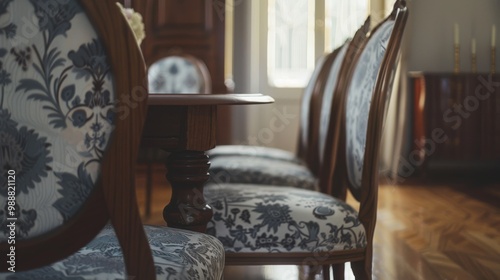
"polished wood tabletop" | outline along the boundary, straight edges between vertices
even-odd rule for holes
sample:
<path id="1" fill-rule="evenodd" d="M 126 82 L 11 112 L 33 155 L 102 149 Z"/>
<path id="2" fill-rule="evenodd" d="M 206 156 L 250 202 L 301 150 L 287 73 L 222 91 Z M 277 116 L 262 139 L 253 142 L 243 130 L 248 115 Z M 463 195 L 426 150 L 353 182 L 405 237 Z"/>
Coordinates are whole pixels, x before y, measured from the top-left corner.
<path id="1" fill-rule="evenodd" d="M 166 163 L 167 177 L 172 186 L 172 198 L 169 204 L 165 207 L 163 215 L 165 220 L 169 226 L 202 232 L 205 232 L 207 224 L 212 217 L 212 209 L 206 202 L 203 195 L 203 185 L 209 179 L 208 171 L 210 164 L 206 151 L 215 147 L 216 143 L 217 108 L 221 105 L 245 105 L 274 103 L 274 98 L 257 93 L 247 94 L 165 94 L 151 93 L 148 97 L 148 112 L 143 131 L 141 146 L 161 149 L 170 153 Z"/>

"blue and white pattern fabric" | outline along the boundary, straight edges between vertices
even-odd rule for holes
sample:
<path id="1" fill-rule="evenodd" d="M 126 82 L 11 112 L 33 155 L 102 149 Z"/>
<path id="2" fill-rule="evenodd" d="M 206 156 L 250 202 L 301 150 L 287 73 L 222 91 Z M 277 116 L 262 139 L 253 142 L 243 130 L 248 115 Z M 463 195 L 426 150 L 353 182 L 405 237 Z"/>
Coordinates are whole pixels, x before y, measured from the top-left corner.
<path id="1" fill-rule="evenodd" d="M 349 181 L 352 187 L 359 189 L 361 186 L 361 182 L 367 133 L 368 120 L 371 101 L 375 85 L 379 72 L 394 25 L 394 21 L 386 21 L 371 35 L 367 44 L 361 54 L 358 62 L 354 70 L 352 81 L 349 86 L 346 107 L 346 161 Z"/>
<path id="2" fill-rule="evenodd" d="M 157 279 L 174 280 L 220 280 L 223 273 L 225 252 L 221 243 L 215 238 L 209 235 L 165 227 L 145 226 L 145 230 L 150 244 L 156 269 Z M 11 273 L 0 273 L 0 279 L 11 280 L 41 280 L 45 279 L 49 280 L 68 279 L 78 280 L 95 279 L 104 280 L 127 279 L 122 251 L 112 227 L 108 224 L 96 237 L 96 238 L 76 253 L 65 259 L 49 266 L 29 271 Z M 133 279 L 142 279 L 138 277 Z"/>
<path id="3" fill-rule="evenodd" d="M 357 212 L 351 207 L 342 201 L 322 193 L 290 187 L 281 187 L 235 184 L 212 184 L 206 186 L 204 192 L 208 204 L 212 206 L 214 213 L 212 220 L 208 224 L 207 233 L 216 237 L 223 243 L 226 252 L 249 253 L 290 253 L 334 251 L 365 248 L 367 244 L 365 230 L 358 218 Z"/>
<path id="4" fill-rule="evenodd" d="M 209 171 L 210 175 L 210 182 L 215 183 L 233 183 L 254 184 L 280 186 L 291 186 L 305 189 L 318 190 L 317 181 L 314 175 L 310 172 L 306 166 L 284 161 L 265 159 L 267 158 L 251 158 L 244 156 L 226 156 L 224 157 L 217 157 L 210 160 L 211 164 Z"/>
<path id="5" fill-rule="evenodd" d="M 0 242 L 7 239 L 7 194 L 7 170 L 13 170 L 16 174 L 16 204 L 15 215 L 17 219 L 16 238 L 21 240 L 44 234 L 63 224 L 77 212 L 89 195 L 99 175 L 99 166 L 113 129 L 114 83 L 104 48 L 95 30 L 77 1 L 4 0 L 0 2 L 0 183 Z"/>
<path id="6" fill-rule="evenodd" d="M 202 89 L 204 85 L 204 80 L 201 73 L 191 61 L 185 58 L 178 56 L 169 56 L 158 61 L 152 64 L 148 71 L 149 87 L 150 93 L 192 93 L 190 94 L 202 93 Z"/>

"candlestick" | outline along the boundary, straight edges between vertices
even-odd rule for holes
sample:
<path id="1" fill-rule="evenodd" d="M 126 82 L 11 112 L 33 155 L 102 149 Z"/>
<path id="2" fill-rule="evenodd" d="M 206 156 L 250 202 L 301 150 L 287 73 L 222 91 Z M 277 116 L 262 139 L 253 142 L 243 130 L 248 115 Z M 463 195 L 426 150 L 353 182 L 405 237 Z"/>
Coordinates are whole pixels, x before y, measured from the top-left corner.
<path id="1" fill-rule="evenodd" d="M 494 48 L 496 47 L 496 25 L 493 25 L 492 28 L 491 43 L 491 47 Z"/>
<path id="2" fill-rule="evenodd" d="M 496 48 L 494 47 L 491 48 L 490 61 L 491 61 L 490 68 L 490 73 L 494 74 L 496 71 Z"/>
<path id="3" fill-rule="evenodd" d="M 454 73 L 459 73 L 460 69 L 460 53 L 459 34 L 459 27 L 457 23 L 455 23 L 454 26 Z"/>

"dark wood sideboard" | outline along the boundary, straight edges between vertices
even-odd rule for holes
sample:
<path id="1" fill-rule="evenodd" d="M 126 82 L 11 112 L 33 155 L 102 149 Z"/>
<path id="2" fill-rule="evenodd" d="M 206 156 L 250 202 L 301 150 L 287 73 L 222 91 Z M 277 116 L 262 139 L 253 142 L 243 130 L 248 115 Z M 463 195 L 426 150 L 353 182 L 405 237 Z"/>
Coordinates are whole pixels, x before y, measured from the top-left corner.
<path id="1" fill-rule="evenodd" d="M 475 73 L 441 73 L 409 72 L 410 95 L 413 99 L 413 148 L 407 158 L 407 163 L 416 167 L 416 174 L 425 175 L 458 175 L 472 176 L 483 175 L 483 179 L 500 178 L 500 74 Z"/>

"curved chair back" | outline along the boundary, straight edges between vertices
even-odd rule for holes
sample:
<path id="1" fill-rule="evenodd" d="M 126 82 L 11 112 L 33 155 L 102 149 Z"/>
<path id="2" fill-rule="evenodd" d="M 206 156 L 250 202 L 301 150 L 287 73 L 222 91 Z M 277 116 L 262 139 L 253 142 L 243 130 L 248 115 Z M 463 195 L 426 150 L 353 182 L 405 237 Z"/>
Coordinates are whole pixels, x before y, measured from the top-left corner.
<path id="1" fill-rule="evenodd" d="M 92 240 L 110 218 L 122 247 L 128 275 L 142 275 L 147 279 L 154 279 L 155 274 L 151 253 L 139 216 L 134 193 L 134 170 L 137 151 L 146 110 L 147 91 L 145 65 L 132 33 L 118 6 L 111 0 L 96 0 L 55 2 L 28 0 L 7 0 L 0 3 L 0 17 L 10 20 L 0 34 L 0 141 L 2 146 L 0 162 L 2 169 L 0 195 L 1 205 L 0 224 L 15 223 L 11 231 L 3 226 L 0 235 L 0 250 L 5 253 L 10 247 L 9 237 L 15 234 L 16 271 L 45 266 L 69 256 Z M 27 26 L 37 32 L 26 34 Z M 4 262 L 0 268 L 6 271 Z M 131 99 L 135 104 L 129 106 Z"/>
<path id="2" fill-rule="evenodd" d="M 331 67 L 329 75 L 324 88 L 323 98 L 321 106 L 321 112 L 318 144 L 319 184 L 321 192 L 331 194 L 332 192 L 330 181 L 330 173 L 335 163 L 331 160 L 337 158 L 338 143 L 340 138 L 341 116 L 340 103 L 344 97 L 346 84 L 352 65 L 352 61 L 360 50 L 360 47 L 365 43 L 370 27 L 370 17 L 368 17 L 363 25 L 357 30 L 352 39 L 347 40 L 342 46 L 335 50 L 337 57 Z"/>
<path id="3" fill-rule="evenodd" d="M 193 94 L 206 93 L 211 93 L 211 78 L 207 67 L 201 60 L 189 55 L 171 55 L 157 61 L 150 66 L 148 71 L 149 87 L 151 93 L 189 93 Z"/>
<path id="4" fill-rule="evenodd" d="M 338 53 L 334 51 L 319 58 L 314 71 L 304 91 L 301 103 L 301 108 L 298 149 L 297 156 L 305 161 L 310 170 L 316 175 L 318 172 L 319 165 L 318 158 L 318 145 L 320 114 L 321 107 L 324 90 L 329 75 L 330 69 Z"/>
<path id="5" fill-rule="evenodd" d="M 390 94 L 402 37 L 408 15 L 405 0 L 397 0 L 394 6 L 393 12 L 370 33 L 368 40 L 361 47 L 361 51 L 357 53 L 352 62 L 354 64 L 349 73 L 348 84 L 342 85 L 347 89 L 346 94 L 338 96 L 343 99 L 336 104 L 341 107 L 333 110 L 341 112 L 340 119 L 340 126 L 330 123 L 331 129 L 328 133 L 328 143 L 332 143 L 338 134 L 337 128 L 340 128 L 339 157 L 329 157 L 327 164 L 334 167 L 329 171 L 330 181 L 330 190 L 334 195 L 339 193 L 345 197 L 343 187 L 347 186 L 353 195 L 360 203 L 359 218 L 366 230 L 366 235 L 369 246 L 366 251 L 367 259 L 371 259 L 372 250 L 371 248 L 376 219 L 378 184 L 378 165 L 379 147 L 385 115 Z"/>

